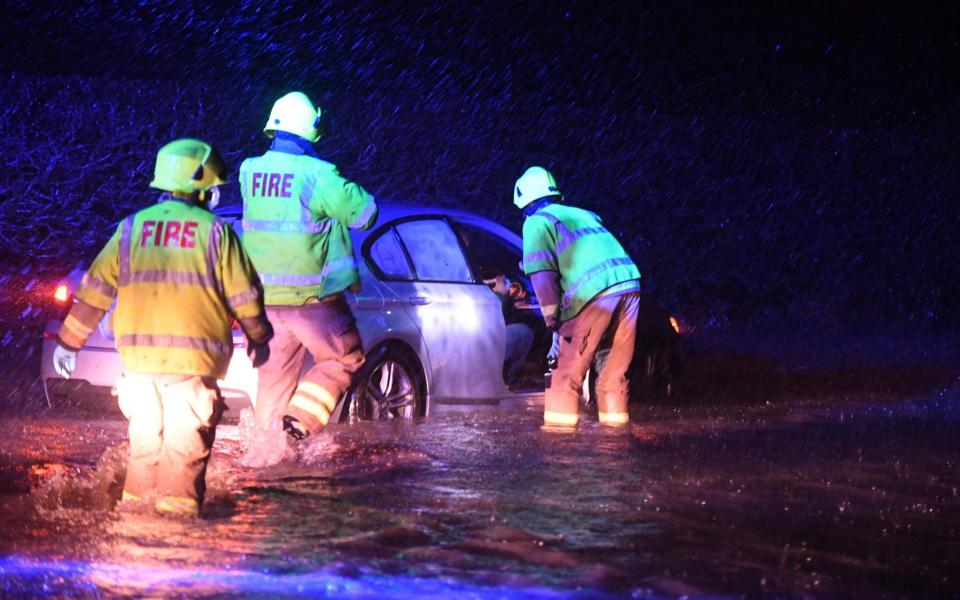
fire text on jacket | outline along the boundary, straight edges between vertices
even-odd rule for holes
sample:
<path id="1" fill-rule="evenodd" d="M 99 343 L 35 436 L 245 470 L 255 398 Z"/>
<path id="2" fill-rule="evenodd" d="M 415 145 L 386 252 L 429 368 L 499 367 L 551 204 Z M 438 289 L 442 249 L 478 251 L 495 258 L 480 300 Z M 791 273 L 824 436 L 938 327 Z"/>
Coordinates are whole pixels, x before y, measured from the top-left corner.
<path id="1" fill-rule="evenodd" d="M 140 247 L 145 246 L 152 240 L 152 246 L 190 248 L 195 247 L 197 222 L 193 221 L 158 221 L 148 220 L 143 222 L 140 238 Z"/>
<path id="2" fill-rule="evenodd" d="M 294 175 L 291 173 L 270 173 L 252 172 L 251 189 L 251 194 L 254 196 L 259 195 L 267 197 L 280 197 L 287 198 L 291 197 L 291 191 Z"/>

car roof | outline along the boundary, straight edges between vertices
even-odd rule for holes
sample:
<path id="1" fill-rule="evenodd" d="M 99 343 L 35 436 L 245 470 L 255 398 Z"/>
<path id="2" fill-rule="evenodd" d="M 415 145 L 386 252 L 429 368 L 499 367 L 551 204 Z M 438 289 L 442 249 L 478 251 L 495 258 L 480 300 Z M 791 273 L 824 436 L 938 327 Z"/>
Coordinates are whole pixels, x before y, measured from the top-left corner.
<path id="1" fill-rule="evenodd" d="M 519 239 L 517 233 L 490 219 L 469 211 L 439 207 L 414 205 L 395 202 L 378 200 L 379 215 L 377 224 L 371 231 L 379 229 L 379 225 L 408 217 L 427 216 L 447 216 L 463 221 L 484 224 L 485 228 L 494 230 L 502 236 Z M 242 215 L 242 205 L 238 203 L 230 203 L 216 208 L 213 212 L 218 216 L 229 219 L 239 219 Z M 356 232 L 361 237 L 366 237 L 367 232 Z"/>

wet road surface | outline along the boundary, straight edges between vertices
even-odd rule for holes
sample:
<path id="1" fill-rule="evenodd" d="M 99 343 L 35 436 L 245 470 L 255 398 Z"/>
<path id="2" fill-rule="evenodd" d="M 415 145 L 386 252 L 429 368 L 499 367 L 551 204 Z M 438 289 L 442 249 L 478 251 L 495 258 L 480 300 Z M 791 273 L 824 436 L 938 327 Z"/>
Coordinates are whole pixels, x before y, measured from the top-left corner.
<path id="1" fill-rule="evenodd" d="M 125 422 L 113 418 L 46 414 L 38 418 L 8 417 L 0 424 L 0 595 L 11 596 L 86 597 L 321 597 L 545 598 L 796 597 L 955 597 L 960 591 L 960 389 L 944 389 L 912 397 L 845 394 L 829 397 L 634 406 L 629 429 L 609 431 L 588 415 L 575 435 L 541 431 L 539 410 L 518 410 L 428 418 L 424 421 L 337 426 L 294 448 L 282 439 L 257 440 L 244 419 L 221 427 L 208 474 L 209 493 L 202 520 L 178 521 L 143 513 L 111 511 L 120 491 L 125 453 Z"/>

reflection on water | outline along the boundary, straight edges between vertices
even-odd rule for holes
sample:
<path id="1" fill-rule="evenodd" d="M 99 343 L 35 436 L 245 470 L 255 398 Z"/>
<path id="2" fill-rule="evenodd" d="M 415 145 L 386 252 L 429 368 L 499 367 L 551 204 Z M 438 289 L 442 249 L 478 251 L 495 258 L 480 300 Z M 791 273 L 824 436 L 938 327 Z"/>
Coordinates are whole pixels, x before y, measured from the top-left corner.
<path id="1" fill-rule="evenodd" d="M 198 597 L 234 597 L 241 594 L 247 598 L 299 597 L 362 598 L 432 598 L 438 600 L 455 597 L 482 599 L 524 598 L 551 599 L 587 597 L 587 594 L 559 591 L 541 587 L 517 587 L 506 589 L 441 579 L 378 575 L 345 576 L 322 571 L 298 574 L 276 574 L 264 572 L 159 566 L 129 566 L 47 561 L 43 562 L 14 558 L 0 560 L 0 572 L 3 576 L 2 590 L 6 598 L 33 596 L 40 590 L 46 597 L 113 597 L 168 598 L 175 596 Z"/>
<path id="2" fill-rule="evenodd" d="M 472 414 L 435 418 L 415 423 L 387 422 L 337 427 L 295 446 L 281 436 L 254 431 L 246 414 L 237 425 L 221 426 L 208 473 L 208 497 L 202 520 L 175 520 L 145 512 L 112 510 L 120 492 L 126 448 L 123 422 L 66 420 L 7 421 L 0 435 L 4 456 L 0 464 L 0 572 L 4 596 L 141 597 L 280 597 L 633 597 L 640 598 L 717 595 L 895 595 L 924 590 L 958 590 L 955 561 L 960 520 L 956 402 L 936 398 L 881 407 L 835 403 L 725 407 L 636 407 L 632 427 L 613 431 L 588 420 L 572 435 L 543 432 L 537 411 Z"/>

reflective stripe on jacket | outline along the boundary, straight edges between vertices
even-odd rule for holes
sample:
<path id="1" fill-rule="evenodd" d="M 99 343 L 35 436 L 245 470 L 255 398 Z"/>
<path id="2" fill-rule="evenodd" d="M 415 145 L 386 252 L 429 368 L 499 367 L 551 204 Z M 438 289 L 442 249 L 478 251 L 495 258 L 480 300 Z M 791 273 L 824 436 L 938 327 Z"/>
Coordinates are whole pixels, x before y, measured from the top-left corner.
<path id="1" fill-rule="evenodd" d="M 308 154 L 296 143 L 278 138 L 271 149 L 262 156 L 246 159 L 241 166 L 239 175 L 244 206 L 243 225 L 243 244 L 257 268 L 264 285 L 266 305 L 299 306 L 313 298 L 321 298 L 343 291 L 359 281 L 349 229 L 366 229 L 374 224 L 378 208 L 373 197 L 360 186 L 341 177 L 335 166 Z"/>
<path id="2" fill-rule="evenodd" d="M 117 305 L 113 317 L 113 331 L 123 364 L 129 370 L 146 373 L 166 373 L 224 377 L 232 351 L 231 313 L 241 320 L 263 315 L 262 291 L 252 264 L 230 226 L 202 207 L 166 196 L 162 201 L 125 219 L 92 264 L 75 295 L 78 301 L 101 311 L 108 311 L 116 295 Z"/>
<path id="3" fill-rule="evenodd" d="M 616 285 L 641 279 L 641 274 L 618 240 L 602 225 L 600 219 L 594 213 L 575 207 L 558 204 L 548 204 L 525 219 L 523 227 L 523 268 L 528 275 L 545 271 L 559 272 L 560 293 L 559 320 L 566 321 L 576 316 L 594 297 Z"/>

